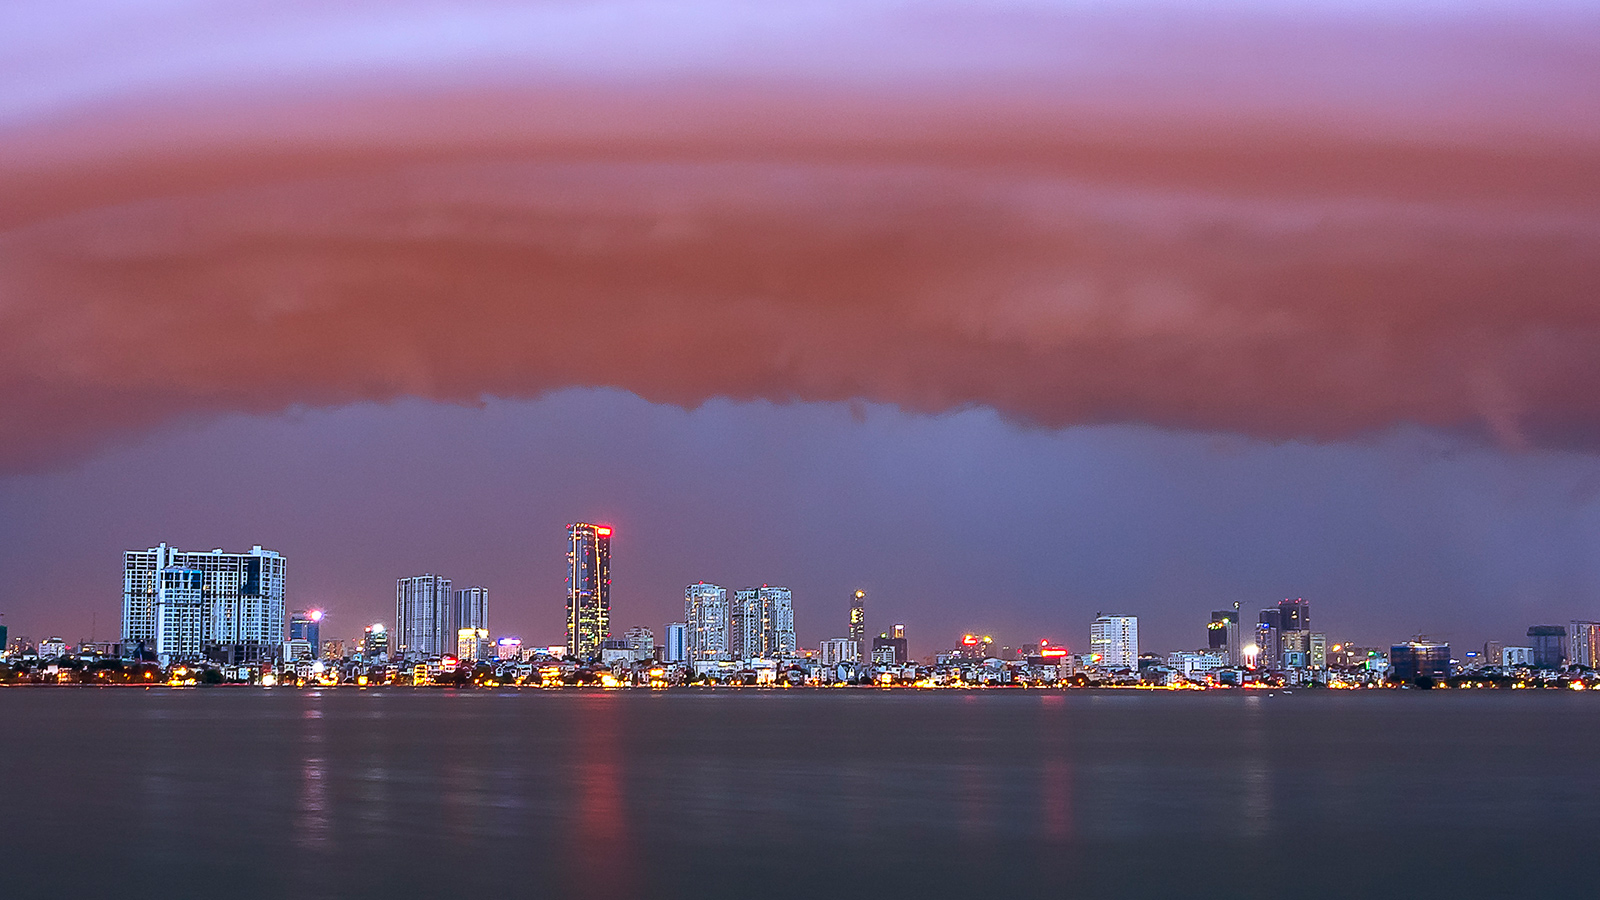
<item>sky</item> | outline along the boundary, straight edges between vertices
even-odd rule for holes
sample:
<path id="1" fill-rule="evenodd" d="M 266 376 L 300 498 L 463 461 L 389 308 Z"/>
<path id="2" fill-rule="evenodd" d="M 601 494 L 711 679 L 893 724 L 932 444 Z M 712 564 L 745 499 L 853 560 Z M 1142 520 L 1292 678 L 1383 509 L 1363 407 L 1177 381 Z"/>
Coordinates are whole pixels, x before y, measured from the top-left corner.
<path id="1" fill-rule="evenodd" d="M 1533 622 L 1600 617 L 1600 464 L 1600 11 L 1584 3 L 920 2 L 497 2 L 493 0 L 15 0 L 0 9 L 0 612 L 15 634 L 116 637 L 121 551 L 167 541 L 189 548 L 268 546 L 288 556 L 290 605 L 327 607 L 334 637 L 392 617 L 394 578 L 429 571 L 490 587 L 495 632 L 560 643 L 565 523 L 600 520 L 614 525 L 614 630 L 680 620 L 686 583 L 791 585 L 802 645 L 842 634 L 850 590 L 867 588 L 872 631 L 904 621 L 918 656 L 948 645 L 965 629 L 1081 647 L 1096 612 L 1138 614 L 1147 648 L 1193 648 L 1211 610 L 1303 595 L 1332 639 L 1375 644 L 1422 634 L 1458 642 L 1513 641 Z"/>

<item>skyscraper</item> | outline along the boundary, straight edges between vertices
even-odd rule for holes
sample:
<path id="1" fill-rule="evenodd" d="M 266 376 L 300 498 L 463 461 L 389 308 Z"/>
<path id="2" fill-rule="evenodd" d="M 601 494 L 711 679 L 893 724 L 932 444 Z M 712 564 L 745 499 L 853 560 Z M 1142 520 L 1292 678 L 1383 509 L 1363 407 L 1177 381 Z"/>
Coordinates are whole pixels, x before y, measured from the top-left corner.
<path id="1" fill-rule="evenodd" d="M 1281 633 L 1309 631 L 1309 602 L 1302 598 L 1282 599 L 1278 604 L 1280 619 L 1278 626 Z"/>
<path id="2" fill-rule="evenodd" d="M 476 585 L 454 591 L 451 613 L 451 624 L 457 631 L 463 629 L 489 630 L 488 617 L 489 593 L 488 588 Z"/>
<path id="3" fill-rule="evenodd" d="M 1258 667 L 1277 670 L 1281 665 L 1281 655 L 1283 648 L 1281 638 L 1281 628 L 1282 616 L 1280 610 L 1275 607 L 1259 611 L 1256 638 Z"/>
<path id="4" fill-rule="evenodd" d="M 686 623 L 669 623 L 665 626 L 663 650 L 663 663 L 681 663 L 688 660 L 688 629 Z"/>
<path id="5" fill-rule="evenodd" d="M 451 580 L 431 574 L 397 579 L 396 618 L 395 632 L 390 650 L 393 658 L 441 656 L 455 653 L 457 636 L 450 617 Z"/>
<path id="6" fill-rule="evenodd" d="M 610 637 L 610 555 L 611 527 L 586 523 L 575 523 L 568 526 L 567 621 L 567 655 L 584 659 L 599 653 L 603 641 Z"/>
<path id="7" fill-rule="evenodd" d="M 702 582 L 688 587 L 685 594 L 685 608 L 687 647 L 687 659 L 692 662 L 712 660 L 725 661 L 730 660 L 730 621 L 726 589 L 719 586 Z"/>
<path id="8" fill-rule="evenodd" d="M 787 587 L 764 585 L 758 589 L 743 589 L 736 592 L 731 627 L 732 643 L 731 652 L 735 659 L 769 659 L 795 655 L 797 647 L 794 628 L 791 590 Z"/>
<path id="9" fill-rule="evenodd" d="M 1091 653 L 1097 658 L 1096 666 L 1106 669 L 1135 669 L 1139 661 L 1137 617 L 1100 615 L 1091 626 L 1090 645 Z"/>
<path id="10" fill-rule="evenodd" d="M 857 589 L 853 594 L 848 627 L 848 637 L 855 645 L 855 660 L 866 659 L 867 649 L 864 644 L 865 638 L 865 590 Z"/>
<path id="11" fill-rule="evenodd" d="M 279 553 L 256 546 L 246 553 L 226 553 L 219 549 L 206 552 L 184 552 L 163 543 L 147 550 L 124 552 L 123 641 L 131 648 L 142 643 L 147 651 L 156 651 L 159 629 L 170 654 L 188 658 L 219 651 L 232 662 L 254 661 L 275 656 L 284 638 L 286 621 L 284 593 L 286 560 Z M 168 568 L 200 574 L 199 584 L 177 572 L 165 576 Z"/>
<path id="12" fill-rule="evenodd" d="M 729 609 L 729 654 L 731 659 L 740 660 L 761 658 L 762 611 L 758 589 L 753 588 L 735 590 Z"/>

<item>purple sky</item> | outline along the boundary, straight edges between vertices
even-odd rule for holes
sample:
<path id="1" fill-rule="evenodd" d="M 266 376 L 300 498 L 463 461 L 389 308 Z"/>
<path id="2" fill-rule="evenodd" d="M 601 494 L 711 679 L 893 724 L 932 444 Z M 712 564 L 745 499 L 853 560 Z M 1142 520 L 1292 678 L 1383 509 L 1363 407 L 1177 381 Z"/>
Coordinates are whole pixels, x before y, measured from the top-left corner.
<path id="1" fill-rule="evenodd" d="M 583 518 L 615 524 L 615 628 L 678 620 L 686 582 L 792 585 L 802 644 L 841 634 L 850 589 L 871 590 L 870 629 L 905 620 L 919 656 L 970 629 L 1081 646 L 1096 610 L 1138 613 L 1148 647 L 1193 647 L 1210 609 L 1304 595 L 1332 638 L 1376 643 L 1423 633 L 1468 644 L 1517 638 L 1530 623 L 1600 616 L 1595 520 L 1600 482 L 1600 13 L 1585 3 L 1261 3 L 691 2 L 17 0 L 0 8 L 0 604 L 14 633 L 115 636 L 121 551 L 167 540 L 189 548 L 269 546 L 289 555 L 292 605 L 325 605 L 337 637 L 392 614 L 393 578 L 429 570 L 492 588 L 495 631 L 559 642 L 564 523 Z"/>

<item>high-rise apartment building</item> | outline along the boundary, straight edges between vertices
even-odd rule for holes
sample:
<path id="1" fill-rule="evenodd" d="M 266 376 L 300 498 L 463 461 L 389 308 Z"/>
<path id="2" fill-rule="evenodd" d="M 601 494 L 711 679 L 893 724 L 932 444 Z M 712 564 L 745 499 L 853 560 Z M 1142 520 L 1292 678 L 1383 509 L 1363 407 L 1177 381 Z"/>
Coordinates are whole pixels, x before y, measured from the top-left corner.
<path id="1" fill-rule="evenodd" d="M 610 638 L 610 564 L 611 527 L 589 523 L 575 523 L 568 526 L 567 617 L 567 652 L 569 656 L 585 659 L 599 654 L 603 642 Z"/>
<path id="2" fill-rule="evenodd" d="M 1589 621 L 1571 621 L 1568 630 L 1568 643 L 1570 664 L 1592 668 L 1597 668 L 1597 660 L 1600 660 L 1600 623 Z"/>
<path id="3" fill-rule="evenodd" d="M 686 587 L 685 606 L 687 648 L 687 661 L 726 661 L 730 659 L 730 613 L 726 589 L 704 582 Z"/>
<path id="4" fill-rule="evenodd" d="M 455 590 L 451 610 L 451 625 L 455 630 L 466 629 L 475 629 L 488 630 L 489 590 L 485 587 L 477 585 Z"/>
<path id="5" fill-rule="evenodd" d="M 204 552 L 184 552 L 163 543 L 147 550 L 124 552 L 123 642 L 130 650 L 142 646 L 171 660 L 192 659 L 205 654 L 220 654 L 232 663 L 273 658 L 284 639 L 286 622 L 284 593 L 285 560 L 282 554 L 256 546 L 246 553 L 226 553 L 220 549 Z"/>
<path id="6" fill-rule="evenodd" d="M 668 623 L 664 628 L 663 663 L 682 663 L 688 661 L 688 628 L 686 623 Z"/>
<path id="7" fill-rule="evenodd" d="M 865 644 L 865 602 L 866 592 L 860 588 L 853 593 L 848 626 L 848 637 L 855 645 L 855 660 L 866 659 L 867 651 Z"/>
<path id="8" fill-rule="evenodd" d="M 744 589 L 736 592 L 731 631 L 733 642 L 731 649 L 735 659 L 767 659 L 795 656 L 797 648 L 794 627 L 791 589 L 785 587 L 764 585 L 758 589 Z"/>
<path id="9" fill-rule="evenodd" d="M 433 657 L 456 653 L 457 636 L 450 616 L 452 595 L 450 579 L 430 574 L 397 579 L 396 623 L 390 651 L 393 659 Z"/>
<path id="10" fill-rule="evenodd" d="M 1096 666 L 1103 669 L 1137 669 L 1139 653 L 1137 617 L 1100 615 L 1091 625 L 1090 650 Z"/>
<path id="11" fill-rule="evenodd" d="M 1280 666 L 1283 647 L 1281 636 L 1282 615 L 1280 609 L 1274 607 L 1259 611 L 1255 640 L 1257 647 L 1257 665 L 1262 668 L 1275 669 Z"/>

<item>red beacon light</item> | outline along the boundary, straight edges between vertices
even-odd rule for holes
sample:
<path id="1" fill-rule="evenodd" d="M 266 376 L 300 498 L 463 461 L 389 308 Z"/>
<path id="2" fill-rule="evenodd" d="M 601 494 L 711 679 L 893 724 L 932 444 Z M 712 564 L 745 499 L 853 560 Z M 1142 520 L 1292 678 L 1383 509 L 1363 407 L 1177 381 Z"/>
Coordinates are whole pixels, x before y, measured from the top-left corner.
<path id="1" fill-rule="evenodd" d="M 610 536 L 612 533 L 612 527 L 598 527 L 595 532 L 601 536 Z"/>

